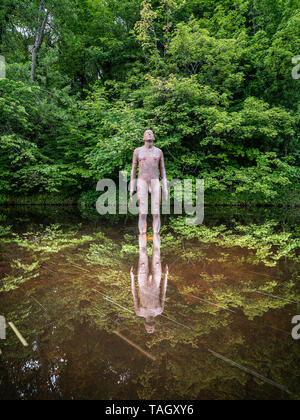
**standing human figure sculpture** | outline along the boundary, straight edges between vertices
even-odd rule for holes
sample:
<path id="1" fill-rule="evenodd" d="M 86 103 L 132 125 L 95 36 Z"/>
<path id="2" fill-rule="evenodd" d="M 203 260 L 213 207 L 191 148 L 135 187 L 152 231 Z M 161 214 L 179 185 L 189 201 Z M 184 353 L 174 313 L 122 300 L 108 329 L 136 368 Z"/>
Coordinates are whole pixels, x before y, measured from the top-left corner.
<path id="1" fill-rule="evenodd" d="M 139 211 L 139 231 L 140 235 L 146 234 L 147 230 L 148 199 L 151 194 L 151 211 L 153 218 L 153 234 L 159 234 L 161 225 L 160 213 L 161 197 L 161 187 L 159 177 L 159 170 L 162 180 L 165 200 L 168 201 L 168 189 L 163 152 L 154 146 L 155 138 L 154 134 L 151 130 L 147 130 L 144 135 L 144 146 L 134 150 L 131 176 L 130 197 L 132 201 L 134 192 L 136 180 L 136 173 L 139 164 L 139 172 L 137 182 L 137 192 Z"/>

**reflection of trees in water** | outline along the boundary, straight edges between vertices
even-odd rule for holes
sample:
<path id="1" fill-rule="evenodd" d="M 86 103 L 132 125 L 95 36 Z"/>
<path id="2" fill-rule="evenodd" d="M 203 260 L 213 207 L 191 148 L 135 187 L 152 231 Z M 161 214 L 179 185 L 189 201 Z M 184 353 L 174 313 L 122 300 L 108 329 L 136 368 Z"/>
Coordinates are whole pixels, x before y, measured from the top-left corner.
<path id="1" fill-rule="evenodd" d="M 242 248 L 225 248 L 209 242 L 200 244 L 181 236 L 166 235 L 162 237 L 162 261 L 170 265 L 170 279 L 165 308 L 166 319 L 159 316 L 155 335 L 148 336 L 144 330 L 143 322 L 134 316 L 129 271 L 131 265 L 136 265 L 138 254 L 137 238 L 129 235 L 120 240 L 101 233 L 96 236 L 89 233 L 64 236 L 59 230 L 46 236 L 39 236 L 41 232 L 24 238 L 23 246 L 16 248 L 14 243 L 1 244 L 5 256 L 12 256 L 27 268 L 36 260 L 40 265 L 32 271 L 39 274 L 37 278 L 28 277 L 27 282 L 18 290 L 0 297 L 1 312 L 9 319 L 14 320 L 28 341 L 34 343 L 34 349 L 23 349 L 11 333 L 3 349 L 5 362 L 0 367 L 2 380 L 0 394 L 28 398 L 131 398 L 245 398 L 252 395 L 260 398 L 285 397 L 280 392 L 237 370 L 208 354 L 207 348 L 211 348 L 242 364 L 283 384 L 293 391 L 297 390 L 298 345 L 280 330 L 289 331 L 290 313 L 294 315 L 295 306 L 290 306 L 287 301 L 294 300 L 299 303 L 298 262 L 281 259 L 273 269 L 261 264 L 252 264 L 247 251 Z M 111 333 L 116 329 L 157 358 L 157 362 L 153 362 Z M 6 275 L 19 275 L 23 267 L 10 267 L 6 265 Z M 287 300 L 275 299 L 271 294 Z"/>
<path id="2" fill-rule="evenodd" d="M 270 267 L 276 267 L 278 262 L 282 258 L 288 258 L 299 261 L 298 254 L 300 243 L 299 235 L 300 231 L 299 226 L 295 225 L 291 225 L 288 230 L 285 226 L 280 226 L 278 222 L 271 220 L 267 221 L 262 224 L 249 224 L 243 225 L 234 220 L 228 226 L 224 224 L 210 227 L 205 225 L 197 226 L 186 226 L 184 218 L 171 219 L 170 224 L 174 232 L 189 240 L 195 240 L 203 244 L 208 244 L 229 250 L 233 248 L 244 249 L 247 253 L 241 255 L 242 261 L 254 265 L 263 264 Z"/>

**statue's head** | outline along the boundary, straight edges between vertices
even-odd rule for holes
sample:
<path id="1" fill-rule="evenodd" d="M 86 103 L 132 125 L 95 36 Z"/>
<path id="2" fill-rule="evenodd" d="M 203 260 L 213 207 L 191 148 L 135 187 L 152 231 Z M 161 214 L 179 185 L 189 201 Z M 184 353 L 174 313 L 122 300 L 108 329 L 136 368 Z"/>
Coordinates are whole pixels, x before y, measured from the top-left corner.
<path id="1" fill-rule="evenodd" d="M 153 144 L 155 140 L 155 138 L 154 134 L 152 130 L 147 130 L 146 132 L 145 130 L 144 137 L 144 141 L 147 142 L 151 143 Z"/>
<path id="2" fill-rule="evenodd" d="M 146 316 L 145 328 L 148 334 L 153 334 L 155 331 L 155 318 L 152 316 L 148 316 L 147 318 Z"/>

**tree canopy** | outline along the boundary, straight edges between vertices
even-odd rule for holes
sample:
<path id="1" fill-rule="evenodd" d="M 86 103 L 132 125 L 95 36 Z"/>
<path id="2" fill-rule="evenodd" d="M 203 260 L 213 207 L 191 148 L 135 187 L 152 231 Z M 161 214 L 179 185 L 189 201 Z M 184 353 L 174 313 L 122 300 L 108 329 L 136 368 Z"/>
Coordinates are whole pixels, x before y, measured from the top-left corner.
<path id="1" fill-rule="evenodd" d="M 0 173 L 1 201 L 5 202 L 8 197 L 52 193 L 84 199 L 94 188 L 101 177 L 117 179 L 119 171 L 129 170 L 133 149 L 140 145 L 144 130 L 151 127 L 156 133 L 158 147 L 164 151 L 168 178 L 205 178 L 207 202 L 299 204 L 300 173 L 299 168 L 300 80 L 292 77 L 295 59 L 300 53 L 300 9 L 297 0 L 139 0 L 106 0 L 4 0 L 0 8 L 0 54 L 6 58 L 6 79 L 0 80 Z"/>

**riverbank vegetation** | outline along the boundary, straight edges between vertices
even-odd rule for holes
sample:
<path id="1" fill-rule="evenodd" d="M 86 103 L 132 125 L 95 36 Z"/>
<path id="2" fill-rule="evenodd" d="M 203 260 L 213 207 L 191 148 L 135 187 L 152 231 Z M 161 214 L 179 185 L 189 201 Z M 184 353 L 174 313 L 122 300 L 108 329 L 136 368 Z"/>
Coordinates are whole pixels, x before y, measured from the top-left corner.
<path id="1" fill-rule="evenodd" d="M 121 1 L 79 0 L 5 0 L 0 9 L 0 52 L 6 59 L 6 78 L 0 81 L 0 203 L 60 204 L 89 201 L 95 191 L 97 181 L 102 178 L 118 179 L 119 170 L 130 170 L 133 148 L 140 146 L 144 129 L 153 128 L 157 138 L 157 146 L 164 150 L 168 179 L 205 178 L 207 204 L 251 204 L 299 205 L 300 172 L 299 168 L 300 80 L 294 77 L 297 72 L 293 58 L 300 54 L 300 10 L 297 0 L 191 0 L 127 0 Z"/>

